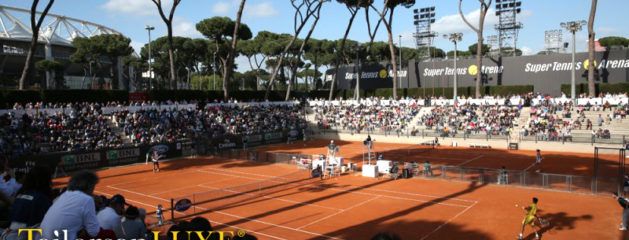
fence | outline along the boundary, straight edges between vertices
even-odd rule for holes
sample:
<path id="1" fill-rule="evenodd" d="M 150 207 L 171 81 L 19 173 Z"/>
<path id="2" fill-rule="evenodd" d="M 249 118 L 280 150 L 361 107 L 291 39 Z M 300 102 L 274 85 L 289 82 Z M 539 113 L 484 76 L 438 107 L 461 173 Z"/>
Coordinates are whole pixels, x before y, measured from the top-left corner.
<path id="1" fill-rule="evenodd" d="M 502 185 L 524 187 L 546 189 L 558 191 L 599 194 L 609 194 L 617 190 L 619 183 L 616 177 L 598 177 L 558 174 L 508 170 L 502 171 L 499 169 L 477 168 L 441 165 L 432 165 L 432 174 L 422 171 L 418 171 L 417 177 L 458 181 L 478 182 L 484 184 L 497 184 Z"/>
<path id="2" fill-rule="evenodd" d="M 391 136 L 404 137 L 408 138 L 412 137 L 433 138 L 438 137 L 443 139 L 448 138 L 478 139 L 489 141 L 490 140 L 508 140 L 510 136 L 503 134 L 505 133 L 490 134 L 480 131 L 478 133 L 462 131 L 453 132 L 451 131 L 446 133 L 444 130 L 420 129 L 413 130 L 408 127 L 399 131 L 393 129 L 391 130 L 384 130 L 378 129 L 374 130 L 366 129 L 360 131 L 349 129 L 344 129 L 334 126 L 327 129 L 325 128 L 320 128 L 316 130 L 319 133 L 325 134 L 326 133 L 335 133 L 358 134 L 365 134 L 376 135 Z"/>
<path id="3" fill-rule="evenodd" d="M 418 168 L 414 168 L 414 177 L 455 181 L 476 182 L 484 184 L 496 184 L 509 186 L 535 188 L 567 192 L 595 194 L 610 194 L 618 189 L 621 184 L 616 177 L 606 176 L 600 176 L 596 177 L 588 176 L 570 175 L 509 170 L 501 171 L 500 169 L 480 168 L 476 168 L 442 165 L 432 165 L 430 173 Z M 281 153 L 258 152 L 253 150 L 234 150 L 220 153 L 216 156 L 225 158 L 273 163 L 294 164 L 298 164 L 298 159 L 312 159 L 312 155 Z"/>
<path id="4" fill-rule="evenodd" d="M 593 145 L 596 143 L 601 144 L 613 144 L 626 145 L 628 140 L 629 140 L 629 136 L 625 135 L 615 134 L 611 134 L 607 136 L 598 136 L 590 134 L 580 134 L 576 133 L 568 136 L 555 136 L 540 134 L 529 135 L 525 136 L 520 134 L 520 141 L 524 141 L 545 142 L 561 142 L 565 144 L 566 142 L 571 143 L 571 142 L 580 143 L 589 143 Z"/>

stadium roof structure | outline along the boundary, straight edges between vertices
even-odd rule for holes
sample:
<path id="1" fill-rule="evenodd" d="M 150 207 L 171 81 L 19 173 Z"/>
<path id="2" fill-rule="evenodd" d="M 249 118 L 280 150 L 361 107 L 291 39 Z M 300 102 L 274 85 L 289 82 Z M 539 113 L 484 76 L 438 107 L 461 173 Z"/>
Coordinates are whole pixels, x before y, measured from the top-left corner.
<path id="1" fill-rule="evenodd" d="M 48 13 L 40 30 L 38 42 L 45 44 L 67 46 L 72 46 L 72 40 L 77 37 L 89 37 L 102 34 L 121 34 L 120 32 L 102 25 L 79 19 Z M 16 41 L 25 41 L 30 42 L 32 38 L 32 33 L 30 25 L 30 10 L 0 5 L 0 39 Z M 37 12 L 38 17 L 42 12 Z"/>

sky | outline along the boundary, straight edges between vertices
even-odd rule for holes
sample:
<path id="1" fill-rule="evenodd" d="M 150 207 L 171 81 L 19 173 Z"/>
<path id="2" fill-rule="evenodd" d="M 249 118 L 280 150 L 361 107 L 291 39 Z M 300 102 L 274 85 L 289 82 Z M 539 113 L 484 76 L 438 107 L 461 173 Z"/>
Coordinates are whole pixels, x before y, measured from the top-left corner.
<path id="1" fill-rule="evenodd" d="M 153 39 L 167 34 L 166 27 L 159 16 L 156 7 L 151 0 L 57 0 L 49 12 L 85 20 L 115 29 L 131 39 L 133 48 L 137 51 L 149 40 L 145 26 L 150 25 L 156 28 L 151 34 Z M 544 31 L 560 29 L 560 22 L 588 20 L 591 0 L 522 0 L 522 11 L 517 20 L 524 25 L 519 34 L 517 47 L 527 55 L 544 50 Z M 431 28 L 440 35 L 456 32 L 463 32 L 463 40 L 459 45 L 459 49 L 467 50 L 467 46 L 476 43 L 477 39 L 476 33 L 463 23 L 459 14 L 457 0 L 417 0 L 415 5 L 408 9 L 401 6 L 395 9 L 392 30 L 396 45 L 400 40 L 403 47 L 415 47 L 415 42 L 412 35 L 415 30 L 413 23 L 413 9 L 435 6 L 436 21 Z M 204 19 L 216 16 L 226 16 L 235 19 L 240 0 L 182 0 L 175 13 L 173 35 L 195 38 L 204 38 L 195 28 L 195 24 Z M 242 22 L 247 24 L 255 36 L 257 32 L 265 30 L 280 33 L 293 33 L 293 24 L 294 10 L 289 0 L 247 0 L 245 7 Z M 598 38 L 609 36 L 620 36 L 629 37 L 629 16 L 626 12 L 627 0 L 599 0 L 594 28 Z M 349 18 L 349 13 L 345 6 L 333 0 L 324 5 L 319 22 L 313 34 L 313 38 L 334 40 L 343 38 Z M 357 15 L 349 35 L 350 39 L 364 42 L 369 41 L 364 10 Z M 479 3 L 475 0 L 463 0 L 462 11 L 474 25 L 478 25 Z M 494 27 L 498 21 L 493 4 L 485 22 L 485 37 L 496 34 Z M 582 31 L 576 33 L 577 52 L 586 51 L 587 25 Z M 1 4 L 30 10 L 31 0 L 5 0 Z M 453 49 L 453 44 L 439 36 L 435 41 L 435 46 L 448 51 Z M 375 41 L 389 41 L 385 28 L 380 28 Z M 236 60 L 242 71 L 250 67 L 242 57 Z M 564 30 L 563 42 L 571 42 L 571 35 Z M 173 0 L 163 0 L 167 6 L 164 10 L 169 11 Z M 373 11 L 370 14 L 372 24 L 378 21 Z M 40 0 L 39 9 L 43 9 L 48 0 Z M 382 0 L 376 0 L 378 9 L 382 7 Z M 23 16 L 22 20 L 28 23 L 28 16 Z M 305 30 L 300 37 L 306 36 Z"/>

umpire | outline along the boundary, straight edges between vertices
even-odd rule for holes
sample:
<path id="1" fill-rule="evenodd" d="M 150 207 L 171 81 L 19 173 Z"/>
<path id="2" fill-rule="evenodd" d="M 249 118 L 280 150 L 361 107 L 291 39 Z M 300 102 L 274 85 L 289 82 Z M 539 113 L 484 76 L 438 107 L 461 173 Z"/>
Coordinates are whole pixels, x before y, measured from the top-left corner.
<path id="1" fill-rule="evenodd" d="M 629 218 L 629 200 L 618 195 L 618 193 L 614 192 L 613 195 L 615 200 L 617 200 L 620 205 L 623 209 L 622 216 L 622 221 L 621 226 L 619 230 L 624 231 L 626 231 Z"/>

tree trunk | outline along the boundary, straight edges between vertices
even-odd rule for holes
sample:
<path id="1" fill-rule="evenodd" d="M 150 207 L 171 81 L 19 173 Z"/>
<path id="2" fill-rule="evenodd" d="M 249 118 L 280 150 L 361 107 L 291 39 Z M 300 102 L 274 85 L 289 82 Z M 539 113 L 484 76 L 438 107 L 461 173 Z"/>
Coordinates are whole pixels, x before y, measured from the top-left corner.
<path id="1" fill-rule="evenodd" d="M 331 81 L 329 96 L 328 100 L 332 100 L 334 91 L 334 88 L 339 69 L 340 61 L 342 57 L 346 41 L 350 30 L 353 24 L 353 22 L 358 11 L 354 11 L 351 16 L 343 39 L 342 40 L 340 49 L 337 52 L 337 57 L 335 65 L 335 72 L 332 78 L 332 83 Z"/>
<path id="2" fill-rule="evenodd" d="M 116 76 L 115 75 L 115 70 L 117 67 L 117 57 L 111 57 L 110 76 L 111 90 L 118 89 L 118 80 Z"/>
<path id="3" fill-rule="evenodd" d="M 176 79 L 174 67 L 174 55 L 172 47 L 172 30 L 170 30 L 171 28 L 169 27 L 169 38 L 168 36 L 169 42 L 169 47 L 168 54 L 169 52 L 170 72 L 170 81 L 171 89 L 176 89 Z"/>
<path id="4" fill-rule="evenodd" d="M 223 77 L 223 86 L 224 100 L 228 101 L 229 95 L 228 90 L 227 83 L 231 77 L 233 70 L 234 61 L 237 44 L 238 38 L 238 30 L 241 24 L 241 19 L 244 7 L 246 0 L 241 0 L 237 14 L 234 30 L 234 33 L 232 37 L 232 41 L 227 58 L 226 68 L 227 68 Z"/>
<path id="5" fill-rule="evenodd" d="M 596 94 L 595 91 L 594 74 L 596 70 L 595 59 L 595 40 L 594 23 L 597 6 L 597 0 L 592 0 L 591 9 L 588 23 L 589 47 L 588 81 L 588 92 L 589 97 L 595 97 Z"/>
<path id="6" fill-rule="evenodd" d="M 291 40 L 284 49 L 282 53 L 281 52 L 280 57 L 276 65 L 276 68 L 273 69 L 271 77 L 268 84 L 269 86 L 273 86 L 272 85 L 277 75 L 278 68 L 282 66 L 283 59 L 285 54 L 287 53 L 290 48 L 294 43 L 298 36 L 310 17 L 314 14 L 315 11 L 310 12 L 308 7 L 308 13 L 305 18 L 301 21 L 300 25 L 295 31 L 292 39 Z M 271 89 L 271 87 L 268 87 L 265 93 L 265 100 L 267 100 Z M 320 1 L 317 7 L 320 11 L 321 6 L 322 8 L 323 1 Z M 296 19 L 294 25 L 296 26 L 297 24 Z"/>
<path id="7" fill-rule="evenodd" d="M 386 26 L 388 33 L 388 39 L 389 47 L 391 55 L 391 62 L 393 69 L 393 73 L 392 77 L 393 83 L 393 99 L 397 99 L 398 78 L 397 80 L 398 73 L 398 70 L 396 62 L 397 58 L 396 52 L 394 48 L 393 42 L 392 27 L 392 17 L 394 13 L 394 8 L 392 8 L 389 14 L 389 20 L 388 25 L 386 22 L 385 25 Z"/>
<path id="8" fill-rule="evenodd" d="M 482 45 L 483 41 L 482 32 L 479 32 L 478 34 L 477 51 L 476 55 L 477 65 L 477 70 L 475 88 L 475 95 L 476 99 L 481 97 L 481 93 L 480 89 L 482 85 L 482 70 L 481 72 L 482 66 Z"/>
<path id="9" fill-rule="evenodd" d="M 39 30 L 43 21 L 49 10 L 54 2 L 54 0 L 49 0 L 49 1 L 44 10 L 41 14 L 39 19 L 40 20 L 36 21 L 36 10 L 39 0 L 34 0 L 31 6 L 30 15 L 32 38 L 28 53 L 27 54 L 26 59 L 22 73 L 18 83 L 18 88 L 23 91 L 24 85 L 32 64 L 34 53 L 36 49 L 39 34 Z"/>

